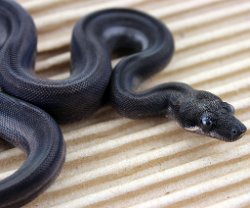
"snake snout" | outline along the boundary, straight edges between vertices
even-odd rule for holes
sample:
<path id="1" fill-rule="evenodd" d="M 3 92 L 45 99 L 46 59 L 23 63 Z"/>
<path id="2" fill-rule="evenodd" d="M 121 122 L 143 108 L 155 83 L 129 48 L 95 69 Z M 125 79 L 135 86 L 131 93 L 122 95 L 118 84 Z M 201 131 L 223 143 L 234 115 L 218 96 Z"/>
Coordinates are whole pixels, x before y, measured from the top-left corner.
<path id="1" fill-rule="evenodd" d="M 246 126 L 245 125 L 241 123 L 242 124 L 237 124 L 239 125 L 235 126 L 232 128 L 230 134 L 231 132 L 231 141 L 234 141 L 242 137 L 247 130 Z"/>

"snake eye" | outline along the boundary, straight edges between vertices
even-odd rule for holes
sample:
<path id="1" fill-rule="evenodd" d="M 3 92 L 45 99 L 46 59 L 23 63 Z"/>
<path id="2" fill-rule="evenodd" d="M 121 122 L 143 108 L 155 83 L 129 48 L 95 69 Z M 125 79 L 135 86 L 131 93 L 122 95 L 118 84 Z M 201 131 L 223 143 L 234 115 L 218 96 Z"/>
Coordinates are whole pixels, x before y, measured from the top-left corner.
<path id="1" fill-rule="evenodd" d="M 201 117 L 201 124 L 203 127 L 204 128 L 207 130 L 208 130 L 212 127 L 213 123 L 209 116 L 205 116 L 207 115 Z"/>

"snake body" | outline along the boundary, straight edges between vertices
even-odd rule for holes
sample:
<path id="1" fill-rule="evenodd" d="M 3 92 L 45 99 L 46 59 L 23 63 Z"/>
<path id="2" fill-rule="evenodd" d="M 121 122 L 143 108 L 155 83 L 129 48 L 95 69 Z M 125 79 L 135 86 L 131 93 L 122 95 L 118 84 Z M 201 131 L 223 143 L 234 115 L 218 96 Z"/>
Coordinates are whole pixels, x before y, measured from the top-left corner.
<path id="1" fill-rule="evenodd" d="M 65 147 L 60 129 L 56 123 L 48 114 L 60 123 L 67 123 L 81 119 L 85 119 L 96 111 L 105 100 L 109 100 L 111 104 L 121 115 L 131 118 L 139 118 L 155 116 L 169 116 L 175 119 L 184 128 L 227 141 L 234 141 L 241 137 L 247 128 L 234 116 L 234 110 L 232 106 L 209 92 L 197 90 L 186 84 L 177 82 L 166 83 L 147 90 L 141 91 L 135 89 L 147 78 L 163 69 L 170 60 L 174 51 L 174 41 L 171 33 L 164 24 L 152 17 L 141 12 L 127 9 L 110 9 L 96 12 L 80 20 L 76 25 L 73 32 L 71 44 L 71 74 L 69 78 L 62 80 L 49 80 L 38 77 L 34 71 L 37 40 L 36 29 L 31 17 L 23 8 L 13 1 L 0 0 L 0 85 L 3 92 L 0 95 L 0 137 L 23 149 L 27 153 L 28 157 L 24 164 L 14 174 L 0 182 L 0 208 L 10 208 L 19 207 L 32 200 L 52 182 L 58 174 L 63 164 L 65 155 Z M 112 73 L 111 59 L 113 53 L 128 52 L 129 54 L 120 61 Z"/>

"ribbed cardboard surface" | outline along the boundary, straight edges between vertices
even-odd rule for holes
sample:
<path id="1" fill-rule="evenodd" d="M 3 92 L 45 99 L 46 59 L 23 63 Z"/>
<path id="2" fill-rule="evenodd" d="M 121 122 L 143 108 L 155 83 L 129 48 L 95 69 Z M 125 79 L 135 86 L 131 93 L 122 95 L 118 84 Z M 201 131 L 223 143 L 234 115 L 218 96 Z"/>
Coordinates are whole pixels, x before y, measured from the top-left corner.
<path id="1" fill-rule="evenodd" d="M 73 208 L 88 207 L 95 208 L 106 207 L 113 208 L 132 207 L 141 208 L 166 207 L 170 208 L 191 207 L 217 207 L 222 208 L 250 207 L 250 138 L 248 133 L 239 141 L 232 143 L 227 143 L 189 133 L 179 128 L 175 122 L 159 119 L 132 120 L 120 117 L 111 107 L 104 107 L 88 120 L 76 123 L 62 127 L 67 145 L 67 161 L 60 176 L 52 186 L 42 195 L 25 207 L 30 208 L 38 207 L 45 208 Z M 70 58 L 69 49 L 70 38 L 73 26 L 79 18 L 99 9 L 114 7 L 130 7 L 144 11 L 162 20 L 173 32 L 176 43 L 176 52 L 170 65 L 163 71 L 145 83 L 144 88 L 170 81 L 182 81 L 188 83 L 197 88 L 211 91 L 234 105 L 238 116 L 249 129 L 250 125 L 250 0 L 189 0 L 185 1 L 177 0 L 106 0 L 18 0 L 33 16 L 39 32 L 38 57 L 36 67 L 37 71 L 41 76 L 59 79 L 68 76 L 69 62 Z M 16 148 L 11 148 L 0 142 L 0 178 L 4 178 L 15 170 L 24 159 L 24 155 Z"/>

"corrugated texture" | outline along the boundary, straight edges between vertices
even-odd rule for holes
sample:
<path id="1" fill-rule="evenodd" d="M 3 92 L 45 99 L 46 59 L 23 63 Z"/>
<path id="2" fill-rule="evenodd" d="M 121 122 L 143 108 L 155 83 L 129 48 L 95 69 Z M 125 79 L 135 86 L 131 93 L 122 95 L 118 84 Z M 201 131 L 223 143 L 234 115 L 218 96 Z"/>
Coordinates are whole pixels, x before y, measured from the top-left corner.
<path id="1" fill-rule="evenodd" d="M 132 207 L 136 208 L 157 207 L 197 207 L 222 208 L 250 207 L 250 137 L 248 132 L 241 140 L 234 143 L 226 143 L 189 133 L 179 128 L 174 122 L 163 119 L 130 120 L 119 116 L 109 107 L 105 107 L 88 120 L 62 127 L 67 145 L 67 161 L 59 178 L 48 190 L 34 201 L 25 207 L 30 208 L 34 207 L 71 208 L 89 207 L 93 208 L 108 207 Z M 101 0 L 18 0 L 32 13 L 39 32 L 38 56 L 36 68 L 41 76 L 60 79 L 68 76 L 69 60 L 69 44 L 71 32 L 74 24 L 80 17 L 98 9 L 113 7 L 131 7 L 147 12 L 160 19 L 169 26 L 174 35 L 176 43 L 176 53 L 170 65 L 162 72 L 145 83 L 144 87 L 149 87 L 166 81 L 184 81 L 200 89 L 209 90 L 236 106 L 238 116 L 250 129 L 250 0 L 189 0 L 185 1 L 179 0 L 124 0 L 120 1 L 114 0 L 107 1 Z M 16 169 L 25 158 L 19 149 L 9 147 L 4 143 L 0 143 L 0 178 L 5 177 Z"/>

